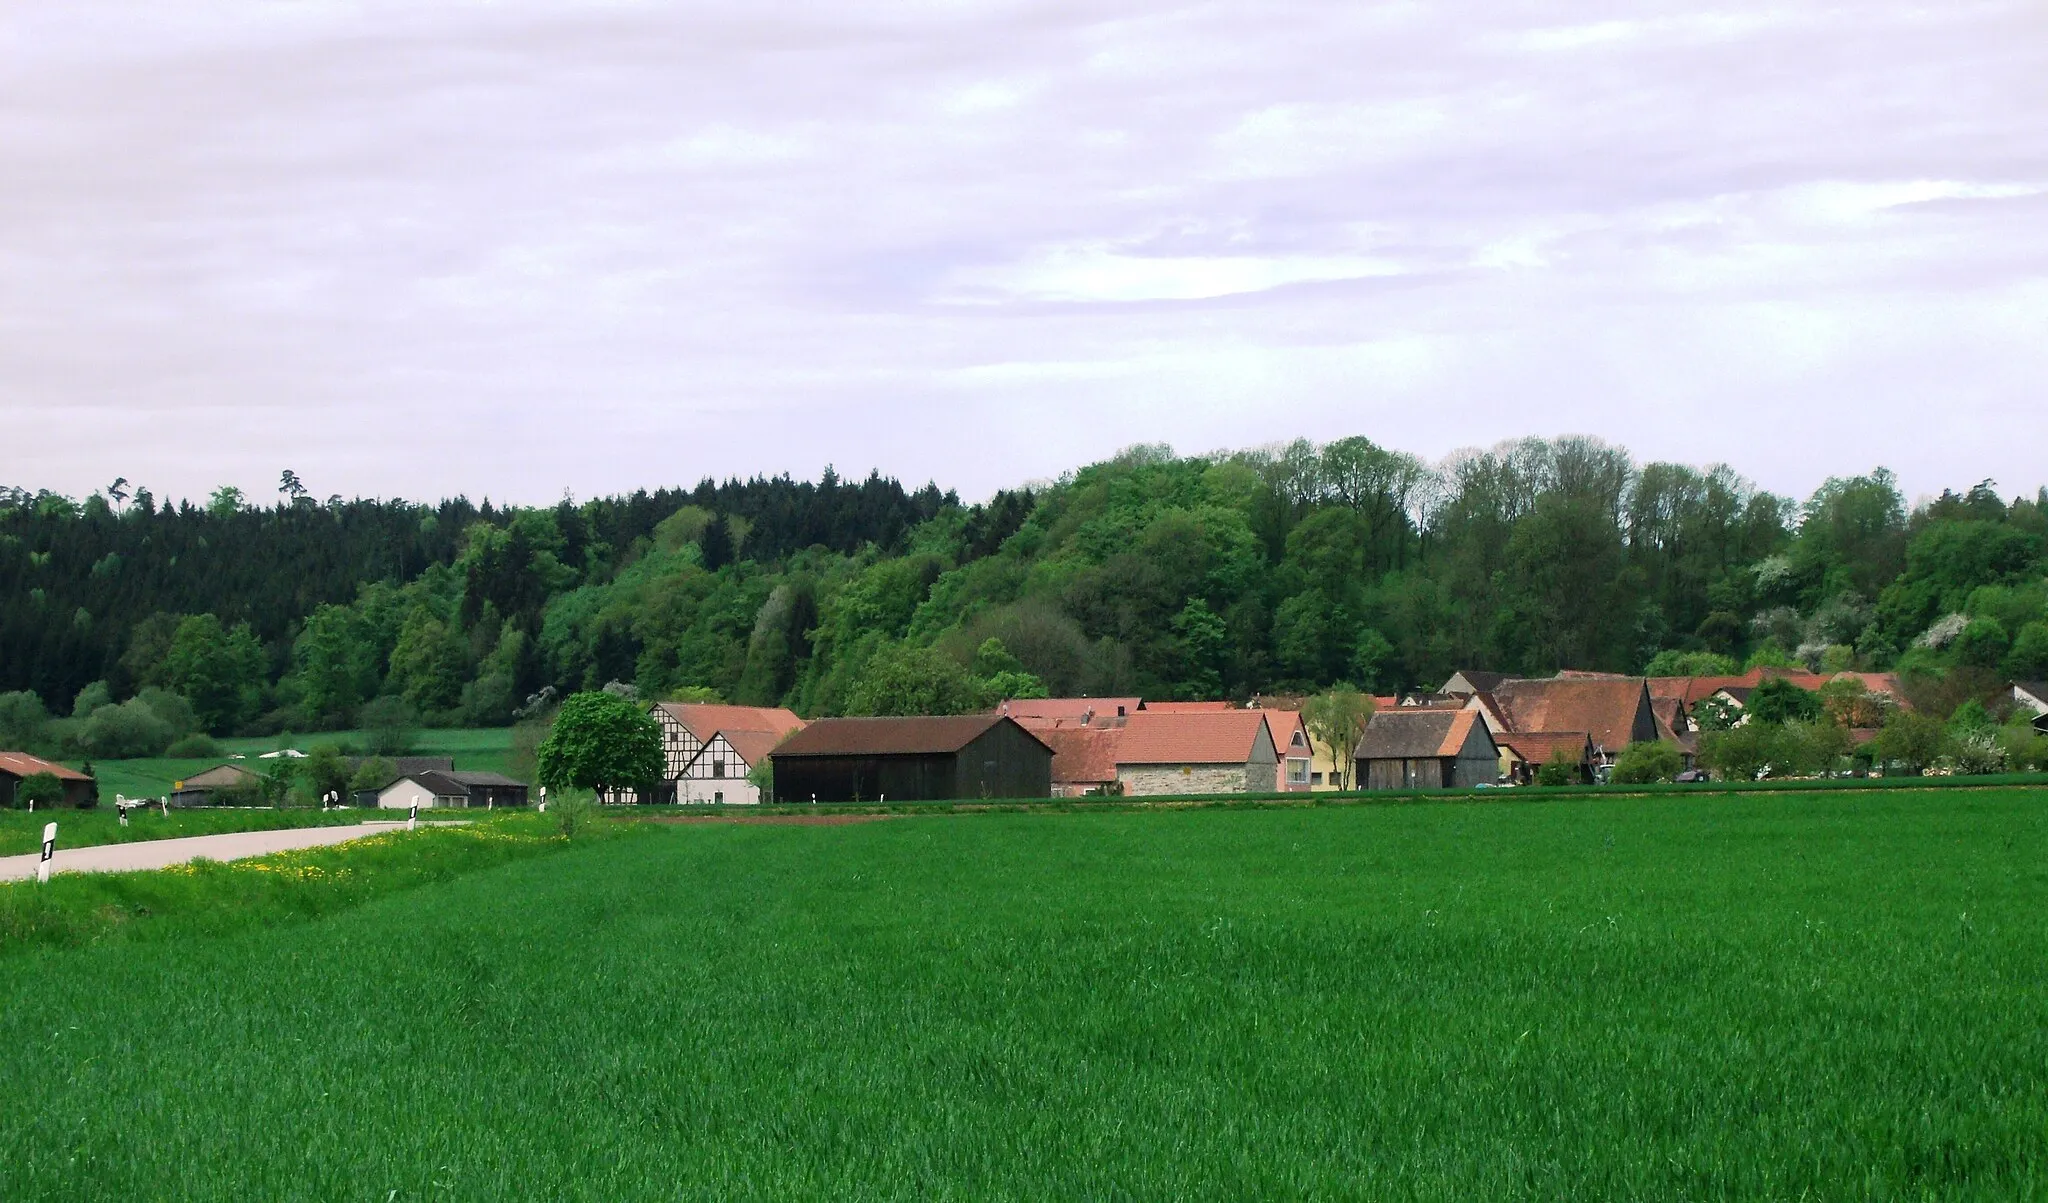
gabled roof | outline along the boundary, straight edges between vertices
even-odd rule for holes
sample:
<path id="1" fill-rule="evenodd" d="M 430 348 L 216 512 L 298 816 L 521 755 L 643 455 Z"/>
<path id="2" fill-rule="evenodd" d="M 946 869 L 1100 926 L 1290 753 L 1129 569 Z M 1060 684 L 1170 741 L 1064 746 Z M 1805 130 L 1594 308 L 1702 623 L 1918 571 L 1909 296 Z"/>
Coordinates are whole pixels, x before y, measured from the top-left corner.
<path id="1" fill-rule="evenodd" d="M 242 764 L 224 763 L 190 775 L 183 779 L 180 789 L 194 791 L 225 787 L 231 788 L 245 783 L 259 780 L 259 774 Z"/>
<path id="2" fill-rule="evenodd" d="M 1410 707 L 1380 712 L 1373 714 L 1354 752 L 1354 760 L 1401 759 L 1423 759 L 1458 756 L 1476 726 L 1484 732 L 1484 724 L 1478 711 Z"/>
<path id="3" fill-rule="evenodd" d="M 1297 710 L 1261 709 L 1256 712 L 1264 715 L 1278 756 L 1284 761 L 1292 748 L 1294 736 L 1298 733 L 1302 736 L 1302 751 L 1313 755 L 1313 744 L 1301 715 Z"/>
<path id="4" fill-rule="evenodd" d="M 771 732 L 761 731 L 734 731 L 722 730 L 714 733 L 712 739 L 704 740 L 704 748 L 699 750 L 698 757 L 702 757 L 713 741 L 722 737 L 743 762 L 750 767 L 760 765 L 783 741 L 784 737 Z"/>
<path id="5" fill-rule="evenodd" d="M 663 702 L 655 705 L 679 723 L 700 742 L 705 742 L 721 731 L 762 731 L 781 736 L 803 727 L 805 722 L 786 708 L 753 707 L 716 704 Z"/>
<path id="6" fill-rule="evenodd" d="M 47 773 L 61 780 L 78 781 L 89 781 L 94 779 L 83 773 L 26 753 L 14 752 L 0 752 L 0 772 L 23 778 L 40 773 Z"/>
<path id="7" fill-rule="evenodd" d="M 387 790 L 404 783 L 410 783 L 436 797 L 469 797 L 470 791 L 469 786 L 449 773 L 437 771 L 424 771 L 401 775 L 383 789 Z"/>
<path id="8" fill-rule="evenodd" d="M 1085 698 L 1010 699 L 1003 702 L 996 710 L 1029 725 L 1032 720 L 1043 720 L 1072 724 L 1117 717 L 1138 712 L 1146 704 L 1140 697 L 1117 697 Z"/>
<path id="9" fill-rule="evenodd" d="M 1035 731 L 1041 741 L 1053 748 L 1052 781 L 1056 784 L 1078 785 L 1107 783 L 1115 780 L 1119 749 L 1126 732 L 1126 728 L 1074 726 Z"/>
<path id="10" fill-rule="evenodd" d="M 1147 712 L 1162 713 L 1203 713 L 1236 711 L 1242 709 L 1234 703 L 1227 701 L 1171 701 L 1167 702 L 1151 702 L 1146 705 Z"/>
<path id="11" fill-rule="evenodd" d="M 474 787 L 526 788 L 527 784 L 498 773 L 483 771 L 451 771 L 439 774 L 463 785 Z"/>
<path id="12" fill-rule="evenodd" d="M 2048 706 L 2048 681 L 2016 681 L 2012 684 L 2017 694 L 2022 692 L 2037 702 Z"/>
<path id="13" fill-rule="evenodd" d="M 1628 745 L 1635 736 L 1638 716 L 1648 709 L 1644 678 L 1583 678 L 1517 679 L 1502 682 L 1492 693 L 1511 732 L 1585 731 L 1603 748 L 1616 751 Z M 1648 737 L 1654 738 L 1654 717 Z"/>
<path id="14" fill-rule="evenodd" d="M 822 719 L 805 726 L 772 751 L 772 757 L 860 755 L 926 755 L 955 753 L 997 725 L 1008 723 L 1044 745 L 1038 734 L 1002 715 L 984 714 L 940 717 L 856 718 Z"/>
<path id="15" fill-rule="evenodd" d="M 1475 670 L 1460 670 L 1448 679 L 1438 692 L 1444 694 L 1490 691 L 1502 681 L 1508 679 L 1508 674 Z"/>
<path id="16" fill-rule="evenodd" d="M 1263 712 L 1250 710 L 1166 711 L 1149 709 L 1130 716 L 1118 756 L 1119 765 L 1190 764 L 1241 764 L 1250 762 L 1267 727 Z"/>
<path id="17" fill-rule="evenodd" d="M 1586 731 L 1570 732 L 1512 733 L 1499 736 L 1498 743 L 1509 749 L 1518 759 L 1531 764 L 1539 765 L 1551 763 L 1560 748 L 1582 763 L 1591 756 L 1591 737 Z"/>

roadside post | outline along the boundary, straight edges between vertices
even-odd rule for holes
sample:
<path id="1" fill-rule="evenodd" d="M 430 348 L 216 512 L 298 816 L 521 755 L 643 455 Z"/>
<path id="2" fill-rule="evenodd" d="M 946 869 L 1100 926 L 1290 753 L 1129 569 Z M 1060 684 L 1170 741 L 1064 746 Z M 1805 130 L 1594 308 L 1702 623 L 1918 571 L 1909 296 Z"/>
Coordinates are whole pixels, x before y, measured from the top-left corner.
<path id="1" fill-rule="evenodd" d="M 51 873 L 51 864 L 55 849 L 57 824 L 51 821 L 44 828 L 37 878 L 39 883 L 47 883 Z"/>
<path id="2" fill-rule="evenodd" d="M 411 831 L 416 829 L 417 820 L 419 805 L 416 798 L 411 805 L 409 815 L 407 822 L 407 830 Z"/>
<path id="3" fill-rule="evenodd" d="M 547 786 L 541 786 L 539 790 L 539 798 L 538 813 L 545 813 L 547 806 Z"/>
<path id="4" fill-rule="evenodd" d="M 117 793 L 116 798 L 117 817 L 120 827 L 125 828 L 129 827 L 127 801 L 123 795 Z"/>

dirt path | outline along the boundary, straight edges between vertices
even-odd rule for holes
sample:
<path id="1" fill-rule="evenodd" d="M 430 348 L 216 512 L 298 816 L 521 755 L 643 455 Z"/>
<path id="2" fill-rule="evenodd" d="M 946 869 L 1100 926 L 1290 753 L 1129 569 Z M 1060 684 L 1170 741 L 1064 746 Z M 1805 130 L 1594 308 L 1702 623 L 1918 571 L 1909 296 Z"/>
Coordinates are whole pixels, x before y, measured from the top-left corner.
<path id="1" fill-rule="evenodd" d="M 52 861 L 52 872 L 118 872 L 166 868 L 200 858 L 225 861 L 338 843 L 403 828 L 403 822 L 371 822 L 353 826 L 306 828 L 207 835 L 94 846 L 67 850 L 63 846 L 63 824 L 59 819 L 58 846 Z M 0 858 L 0 881 L 32 879 L 36 876 L 39 853 Z"/>

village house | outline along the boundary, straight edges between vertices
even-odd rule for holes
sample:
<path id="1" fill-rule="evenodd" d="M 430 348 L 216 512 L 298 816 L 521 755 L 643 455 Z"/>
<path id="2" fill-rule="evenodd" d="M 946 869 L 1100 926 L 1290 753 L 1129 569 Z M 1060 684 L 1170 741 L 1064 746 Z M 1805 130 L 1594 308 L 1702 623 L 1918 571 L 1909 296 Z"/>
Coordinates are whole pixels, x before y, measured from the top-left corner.
<path id="1" fill-rule="evenodd" d="M 806 724 L 786 708 L 734 706 L 721 704 L 662 702 L 649 708 L 660 726 L 665 772 L 651 801 L 670 803 L 685 801 L 709 801 L 722 794 L 732 801 L 760 802 L 758 790 L 746 782 L 747 773 L 763 753 L 761 737 L 769 737 L 768 749 Z M 723 746 L 709 759 L 696 763 L 701 752 L 720 734 L 725 737 Z M 631 791 L 616 791 L 615 801 L 637 801 Z M 726 776 L 713 776 L 714 770 L 724 769 Z M 748 766 L 731 772 L 740 763 Z M 739 749 L 744 744 L 751 756 Z"/>
<path id="2" fill-rule="evenodd" d="M 1153 706 L 1129 717 L 1117 754 L 1117 778 L 1124 795 L 1143 796 L 1274 792 L 1280 763 L 1270 728 L 1262 712 L 1227 707 L 1221 709 L 1162 711 Z"/>
<path id="3" fill-rule="evenodd" d="M 722 729 L 705 742 L 674 783 L 678 803 L 754 805 L 763 802 L 760 789 L 749 777 L 753 769 L 763 763 L 786 736 L 768 730 Z"/>
<path id="4" fill-rule="evenodd" d="M 1365 790 L 1458 789 L 1494 784 L 1500 771 L 1501 752 L 1480 713 L 1476 710 L 1409 707 L 1374 713 L 1353 754 Z"/>
<path id="5" fill-rule="evenodd" d="M 1260 708 L 1254 712 L 1264 716 L 1278 759 L 1274 792 L 1308 792 L 1314 787 L 1311 778 L 1315 749 L 1306 724 L 1298 710 Z"/>
<path id="6" fill-rule="evenodd" d="M 91 776 L 68 767 L 21 752 L 0 752 L 0 807 L 14 807 L 18 804 L 16 795 L 21 781 L 41 773 L 47 773 L 58 780 L 64 791 L 63 805 L 75 807 L 88 805 L 94 796 L 95 784 Z"/>
<path id="7" fill-rule="evenodd" d="M 1630 743 L 1658 741 L 1663 736 L 1645 678 L 1593 673 L 1571 673 L 1543 679 L 1502 678 L 1489 690 L 1476 691 L 1464 697 L 1462 708 L 1480 715 L 1496 743 L 1511 734 L 1585 732 L 1593 741 L 1593 768 L 1604 772 Z M 1470 679 L 1474 674 L 1466 673 L 1452 679 Z"/>
<path id="8" fill-rule="evenodd" d="M 491 809 L 506 806 L 524 806 L 528 800 L 528 786 L 498 773 L 448 770 L 443 771 L 427 770 L 403 775 L 376 793 L 376 806 L 385 809 L 408 809 L 415 804 L 423 808 L 450 807 Z"/>
<path id="9" fill-rule="evenodd" d="M 1043 798 L 1051 796 L 1053 749 L 1015 720 L 996 713 L 945 717 L 822 719 L 791 735 L 770 753 L 778 801 L 790 802 L 924 801 L 987 798 Z"/>

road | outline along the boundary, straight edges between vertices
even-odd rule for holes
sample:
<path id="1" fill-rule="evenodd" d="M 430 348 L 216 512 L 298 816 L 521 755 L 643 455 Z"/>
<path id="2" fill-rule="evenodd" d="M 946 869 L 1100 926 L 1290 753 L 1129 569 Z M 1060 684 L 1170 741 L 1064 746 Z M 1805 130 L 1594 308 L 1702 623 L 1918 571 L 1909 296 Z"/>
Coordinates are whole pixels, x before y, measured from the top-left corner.
<path id="1" fill-rule="evenodd" d="M 404 822 L 368 822 L 354 826 L 320 827 L 219 834 L 92 846 L 68 850 L 63 847 L 63 822 L 59 819 L 58 846 L 52 861 L 52 872 L 116 872 L 165 868 L 203 857 L 221 862 L 337 843 L 403 828 Z M 0 857 L 0 881 L 31 879 L 36 876 L 39 854 Z"/>

